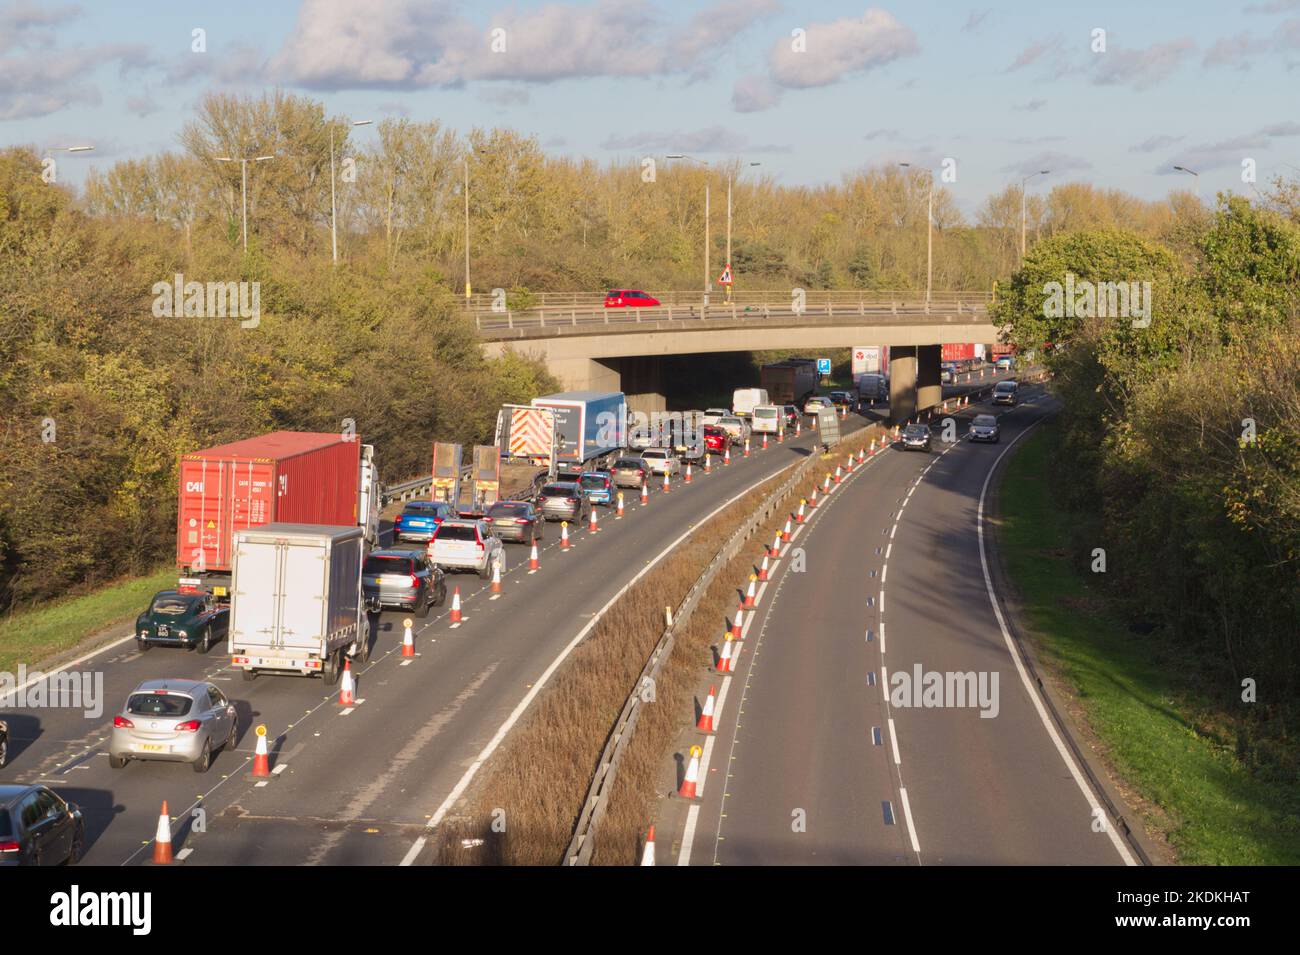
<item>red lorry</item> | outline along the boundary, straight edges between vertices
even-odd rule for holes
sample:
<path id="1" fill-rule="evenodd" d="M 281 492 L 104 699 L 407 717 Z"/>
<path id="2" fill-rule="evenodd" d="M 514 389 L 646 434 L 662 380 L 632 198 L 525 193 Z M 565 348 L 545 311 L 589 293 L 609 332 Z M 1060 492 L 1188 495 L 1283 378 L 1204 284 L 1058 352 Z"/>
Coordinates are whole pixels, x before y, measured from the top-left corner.
<path id="1" fill-rule="evenodd" d="M 363 446 L 355 435 L 281 431 L 181 455 L 178 496 L 177 559 L 181 586 L 205 589 L 220 598 L 228 598 L 235 531 L 275 522 L 341 526 L 366 524 L 364 511 L 372 503 L 362 495 Z"/>

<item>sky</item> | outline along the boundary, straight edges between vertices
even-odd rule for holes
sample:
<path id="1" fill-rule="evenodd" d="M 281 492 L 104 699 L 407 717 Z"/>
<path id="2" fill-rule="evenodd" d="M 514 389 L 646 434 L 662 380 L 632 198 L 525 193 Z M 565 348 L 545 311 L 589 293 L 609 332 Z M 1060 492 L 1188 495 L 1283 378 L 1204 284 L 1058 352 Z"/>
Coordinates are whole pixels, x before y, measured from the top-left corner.
<path id="1" fill-rule="evenodd" d="M 332 114 L 357 119 L 437 120 L 454 129 L 503 126 L 536 136 L 546 152 L 602 161 L 686 153 L 711 162 L 733 159 L 762 166 L 749 171 L 788 185 L 829 185 L 864 167 L 901 162 L 941 173 L 947 159 L 957 178 L 945 183 L 968 216 L 991 194 L 1037 170 L 1048 169 L 1030 188 L 1077 180 L 1154 199 L 1193 185 L 1204 201 L 1225 190 L 1244 192 L 1242 162 L 1252 161 L 1259 181 L 1300 174 L 1300 0 L 1155 0 L 993 3 L 917 0 L 872 6 L 860 2 L 576 0 L 459 3 L 452 0 L 224 0 L 220 4 L 166 0 L 81 2 L 0 0 L 0 145 L 31 144 L 46 154 L 60 146 L 95 145 L 60 162 L 60 181 L 79 183 L 88 169 L 171 149 L 202 95 L 212 90 L 256 94 L 275 87 L 318 98 Z"/>

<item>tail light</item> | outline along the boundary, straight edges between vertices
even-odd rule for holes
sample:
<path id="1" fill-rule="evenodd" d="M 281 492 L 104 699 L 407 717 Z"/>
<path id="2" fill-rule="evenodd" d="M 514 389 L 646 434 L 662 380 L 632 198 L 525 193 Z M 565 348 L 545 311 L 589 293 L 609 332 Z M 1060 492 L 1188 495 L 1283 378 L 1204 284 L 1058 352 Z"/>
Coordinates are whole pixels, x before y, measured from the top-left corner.
<path id="1" fill-rule="evenodd" d="M 21 851 L 20 843 L 13 841 L 0 842 L 0 854 L 15 853 Z"/>
<path id="2" fill-rule="evenodd" d="M 114 728 L 134 728 L 134 725 L 132 721 L 125 717 L 119 715 L 114 717 Z"/>
<path id="3" fill-rule="evenodd" d="M 410 579 L 410 587 L 414 589 L 419 587 L 419 581 L 416 575 L 411 575 L 409 579 Z"/>
<path id="4" fill-rule="evenodd" d="M 176 731 L 193 732 L 197 732 L 201 725 L 200 720 L 191 720 L 179 723 L 175 727 Z"/>

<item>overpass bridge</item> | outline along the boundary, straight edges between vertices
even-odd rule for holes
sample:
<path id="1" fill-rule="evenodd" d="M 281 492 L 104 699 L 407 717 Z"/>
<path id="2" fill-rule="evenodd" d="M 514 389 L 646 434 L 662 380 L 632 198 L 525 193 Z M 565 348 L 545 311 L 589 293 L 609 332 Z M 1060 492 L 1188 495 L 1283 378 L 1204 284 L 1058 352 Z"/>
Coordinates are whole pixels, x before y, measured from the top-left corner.
<path id="1" fill-rule="evenodd" d="M 771 292 L 738 293 L 731 303 L 702 303 L 699 293 L 676 293 L 654 308 L 604 309 L 601 294 L 558 293 L 566 298 L 524 309 L 492 308 L 487 298 L 472 300 L 468 313 L 488 356 L 498 356 L 508 349 L 540 359 L 567 389 L 624 390 L 631 408 L 642 411 L 663 410 L 665 403 L 660 360 L 662 356 L 797 348 L 811 355 L 831 348 L 870 345 L 890 345 L 891 414 L 898 421 L 941 401 L 940 360 L 942 343 L 996 343 L 999 333 L 987 315 L 989 296 L 985 293 L 933 292 L 927 302 L 925 292 L 809 292 L 800 304 Z"/>

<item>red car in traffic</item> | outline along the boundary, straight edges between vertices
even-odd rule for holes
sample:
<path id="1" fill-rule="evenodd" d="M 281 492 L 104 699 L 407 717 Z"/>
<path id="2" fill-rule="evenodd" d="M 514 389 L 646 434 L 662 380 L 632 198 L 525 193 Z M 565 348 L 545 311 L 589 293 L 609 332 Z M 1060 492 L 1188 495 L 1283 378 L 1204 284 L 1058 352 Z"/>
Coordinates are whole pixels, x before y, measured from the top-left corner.
<path id="1" fill-rule="evenodd" d="M 721 454 L 729 445 L 730 437 L 724 429 L 711 425 L 705 425 L 702 430 L 705 444 L 707 451 Z"/>
<path id="2" fill-rule="evenodd" d="M 654 298 L 643 291 L 622 289 L 624 290 L 612 290 L 608 292 L 603 306 L 607 308 L 626 307 L 651 307 L 661 305 L 660 301 Z"/>

